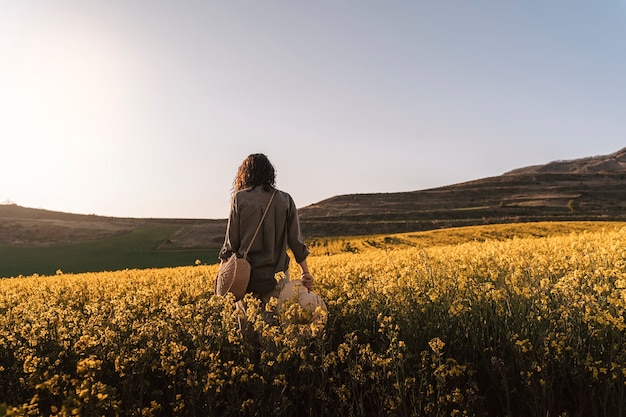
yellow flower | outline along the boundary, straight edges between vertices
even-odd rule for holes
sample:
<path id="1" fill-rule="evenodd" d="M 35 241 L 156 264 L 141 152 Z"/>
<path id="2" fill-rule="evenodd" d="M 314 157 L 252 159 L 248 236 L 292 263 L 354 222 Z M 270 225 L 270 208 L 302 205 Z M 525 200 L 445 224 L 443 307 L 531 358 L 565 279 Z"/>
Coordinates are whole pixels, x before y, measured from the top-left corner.
<path id="1" fill-rule="evenodd" d="M 436 337 L 429 341 L 429 345 L 435 354 L 442 354 L 442 351 L 445 345 L 445 344 L 440 338 Z"/>

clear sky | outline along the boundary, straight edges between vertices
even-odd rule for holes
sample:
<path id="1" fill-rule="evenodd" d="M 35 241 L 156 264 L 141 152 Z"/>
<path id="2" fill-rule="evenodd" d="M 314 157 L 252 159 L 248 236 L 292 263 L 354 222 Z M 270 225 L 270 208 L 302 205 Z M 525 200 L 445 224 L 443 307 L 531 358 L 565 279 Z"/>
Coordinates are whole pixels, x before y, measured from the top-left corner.
<path id="1" fill-rule="evenodd" d="M 342 0 L 302 1 L 244 0 L 0 0 L 0 203 L 9 200 L 23 206 L 78 213 L 128 217 L 227 218 L 233 177 L 241 161 L 250 153 L 265 152 L 277 168 L 277 186 L 291 194 L 299 208 L 339 194 L 421 190 L 496 175 L 524 166 L 612 153 L 626 146 L 626 0 L 489 0 Z"/>

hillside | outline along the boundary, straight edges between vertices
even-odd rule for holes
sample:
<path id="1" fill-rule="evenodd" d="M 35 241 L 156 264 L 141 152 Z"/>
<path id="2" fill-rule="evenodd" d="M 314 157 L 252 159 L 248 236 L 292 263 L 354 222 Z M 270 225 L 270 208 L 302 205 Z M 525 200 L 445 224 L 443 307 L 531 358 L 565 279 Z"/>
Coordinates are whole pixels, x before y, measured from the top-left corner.
<path id="1" fill-rule="evenodd" d="M 65 244 L 109 238 L 124 235 L 141 228 L 159 228 L 171 230 L 170 237 L 159 244 L 159 249 L 181 249 L 214 247 L 222 242 L 226 224 L 226 220 L 159 219 L 122 218 L 74 214 L 22 207 L 14 204 L 0 205 L 0 245 L 45 246 Z"/>
<path id="2" fill-rule="evenodd" d="M 345 235 L 404 232 L 470 225 L 535 221 L 587 220 L 626 220 L 626 174 L 618 173 L 590 174 L 545 174 L 514 174 L 477 180 L 445 187 L 413 192 L 385 194 L 361 194 L 338 196 L 301 209 L 302 228 L 308 235 Z"/>
<path id="3" fill-rule="evenodd" d="M 626 220 L 626 148 L 613 154 L 568 161 L 557 161 L 542 165 L 517 169 L 501 175 L 427 190 L 393 193 L 356 194 L 336 196 L 299 209 L 303 232 L 306 237 L 379 234 L 437 229 L 458 226 L 517 222 L 563 220 Z M 167 231 L 167 237 L 155 244 L 155 250 L 177 250 L 215 248 L 221 244 L 226 226 L 226 220 L 137 219 L 81 215 L 26 208 L 15 205 L 0 205 L 0 245 L 43 246 L 66 244 L 123 236 L 142 228 L 160 228 Z"/>
<path id="4" fill-rule="evenodd" d="M 570 161 L 557 161 L 544 165 L 518 169 L 496 177 L 491 177 L 438 188 L 411 192 L 345 195 L 333 197 L 300 209 L 303 230 L 308 235 L 314 236 L 333 235 L 352 235 L 427 230 L 458 226 L 517 222 L 579 220 L 626 220 L 626 148 L 613 154 Z"/>
<path id="5" fill-rule="evenodd" d="M 510 171 L 507 175 L 541 173 L 558 173 L 581 174 L 592 174 L 615 173 L 626 172 L 626 148 L 609 155 L 590 157 L 567 161 L 556 161 L 543 165 L 531 166 Z"/>
<path id="6" fill-rule="evenodd" d="M 69 214 L 4 204 L 0 206 L 0 277 L 37 274 L 51 275 L 59 271 L 76 273 L 126 269 L 194 265 L 198 261 L 204 263 L 213 263 L 217 261 L 217 249 L 223 240 L 226 221 L 220 220 L 139 219 Z"/>
<path id="7" fill-rule="evenodd" d="M 336 196 L 299 209 L 304 236 L 312 243 L 319 237 L 370 235 L 432 230 L 461 226 L 546 221 L 626 221 L 626 148 L 613 154 L 570 161 L 556 161 L 545 165 L 522 168 L 497 176 L 426 190 L 396 193 L 358 194 Z M 53 275 L 58 269 L 64 272 L 80 272 L 170 266 L 193 265 L 198 259 L 203 263 L 214 263 L 226 229 L 226 220 L 143 219 L 71 214 L 0 204 L 0 277 L 33 274 Z"/>

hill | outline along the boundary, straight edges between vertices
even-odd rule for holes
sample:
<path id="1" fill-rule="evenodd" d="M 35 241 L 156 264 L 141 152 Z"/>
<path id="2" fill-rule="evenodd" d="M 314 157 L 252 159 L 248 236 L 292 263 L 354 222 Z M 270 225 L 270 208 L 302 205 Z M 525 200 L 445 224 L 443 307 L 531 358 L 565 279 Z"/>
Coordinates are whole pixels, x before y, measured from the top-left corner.
<path id="1" fill-rule="evenodd" d="M 124 235 L 141 228 L 165 228 L 174 230 L 169 237 L 159 244 L 159 249 L 168 250 L 175 250 L 195 248 L 210 248 L 222 243 L 227 220 L 183 219 L 163 219 L 123 218 L 75 214 L 23 207 L 13 204 L 0 205 L 0 244 L 27 246 L 46 246 L 73 243 L 114 237 Z"/>
<path id="2" fill-rule="evenodd" d="M 428 230 L 459 226 L 534 221 L 589 220 L 626 220 L 626 147 L 616 153 L 567 161 L 555 161 L 546 164 L 516 169 L 501 175 L 425 190 L 391 193 L 352 194 L 335 196 L 299 209 L 303 233 L 307 236 L 363 235 Z M 57 245 L 120 236 L 142 227 L 166 227 L 174 231 L 158 245 L 159 250 L 212 248 L 221 244 L 226 226 L 226 219 L 208 220 L 154 219 L 120 218 L 62 213 L 12 205 L 0 205 L 0 244 L 34 246 Z"/>
<path id="3" fill-rule="evenodd" d="M 568 161 L 556 161 L 543 165 L 520 168 L 501 175 L 427 190 L 393 193 L 354 194 L 336 196 L 299 209 L 303 234 L 308 238 L 340 236 L 358 236 L 432 230 L 462 226 L 547 221 L 626 221 L 626 148 L 613 154 Z M 223 241 L 227 219 L 152 219 L 120 218 L 64 213 L 5 204 L 0 206 L 0 277 L 19 274 L 41 273 L 50 274 L 60 268 L 67 272 L 80 272 L 151 266 L 173 266 L 188 265 L 199 259 L 204 263 L 215 263 L 217 250 Z M 62 261 L 69 258 L 74 259 L 65 268 Z"/>
<path id="4" fill-rule="evenodd" d="M 417 231 L 471 225 L 537 221 L 589 220 L 626 220 L 626 148 L 613 154 L 570 161 L 556 161 L 545 165 L 522 168 L 497 176 L 431 189 L 411 192 L 343 195 L 330 198 L 300 209 L 302 226 L 306 234 L 314 236 L 335 235 L 352 235 Z"/>
<path id="5" fill-rule="evenodd" d="M 199 261 L 203 263 L 214 263 L 217 259 L 217 249 L 222 243 L 226 224 L 225 220 L 138 219 L 71 214 L 4 204 L 0 206 L 0 277 L 37 274 L 51 275 L 58 271 L 69 272 L 94 272 L 108 270 L 192 265 Z"/>
<path id="6" fill-rule="evenodd" d="M 569 161 L 565 160 L 551 162 L 544 165 L 539 165 L 516 169 L 506 174 L 510 175 L 515 174 L 546 173 L 592 174 L 615 173 L 622 173 L 626 172 L 626 148 L 624 148 L 612 154 L 604 156 L 597 156 L 578 159 Z"/>

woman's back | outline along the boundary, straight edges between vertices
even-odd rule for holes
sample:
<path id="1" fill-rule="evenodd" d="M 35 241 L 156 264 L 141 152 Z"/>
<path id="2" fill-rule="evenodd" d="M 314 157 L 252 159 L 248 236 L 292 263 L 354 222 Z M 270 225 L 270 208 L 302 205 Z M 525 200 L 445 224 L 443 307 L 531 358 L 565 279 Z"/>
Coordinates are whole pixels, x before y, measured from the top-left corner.
<path id="1" fill-rule="evenodd" d="M 262 294 L 272 289 L 275 284 L 274 275 L 278 272 L 287 270 L 289 263 L 289 258 L 286 252 L 288 246 L 292 251 L 298 263 L 304 260 L 309 252 L 301 236 L 296 207 L 290 194 L 276 189 L 276 193 L 247 256 L 252 268 L 252 273 L 248 291 Z M 252 239 L 274 190 L 272 187 L 268 192 L 262 186 L 258 186 L 238 191 L 234 194 L 226 241 L 220 257 L 224 258 L 234 251 L 242 255 L 249 246 Z"/>

